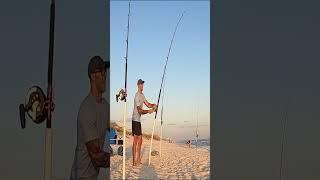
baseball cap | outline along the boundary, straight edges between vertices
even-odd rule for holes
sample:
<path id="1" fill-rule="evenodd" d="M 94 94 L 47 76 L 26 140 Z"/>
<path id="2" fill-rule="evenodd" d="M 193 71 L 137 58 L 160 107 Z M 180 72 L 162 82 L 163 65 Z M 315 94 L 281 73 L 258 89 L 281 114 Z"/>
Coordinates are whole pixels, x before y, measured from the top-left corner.
<path id="1" fill-rule="evenodd" d="M 90 74 L 95 72 L 98 69 L 105 69 L 110 68 L 110 61 L 103 61 L 103 59 L 99 56 L 95 56 L 91 58 L 89 63 L 88 66 L 88 75 L 90 78 Z"/>
<path id="2" fill-rule="evenodd" d="M 137 83 L 137 85 L 142 84 L 143 84 L 144 82 L 146 82 L 141 79 L 139 79 Z"/>

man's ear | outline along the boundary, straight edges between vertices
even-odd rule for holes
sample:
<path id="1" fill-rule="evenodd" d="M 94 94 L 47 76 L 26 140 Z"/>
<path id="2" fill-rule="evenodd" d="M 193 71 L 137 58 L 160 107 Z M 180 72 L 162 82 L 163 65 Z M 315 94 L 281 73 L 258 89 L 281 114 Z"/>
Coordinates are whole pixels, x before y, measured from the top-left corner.
<path id="1" fill-rule="evenodd" d="M 90 80 L 93 81 L 95 80 L 95 76 L 92 72 L 92 74 L 90 74 Z"/>

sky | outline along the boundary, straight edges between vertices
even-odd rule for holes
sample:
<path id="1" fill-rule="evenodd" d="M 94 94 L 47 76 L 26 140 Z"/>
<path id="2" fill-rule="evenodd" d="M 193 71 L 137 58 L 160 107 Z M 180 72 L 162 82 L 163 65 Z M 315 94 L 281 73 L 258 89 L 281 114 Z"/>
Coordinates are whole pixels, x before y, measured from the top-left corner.
<path id="1" fill-rule="evenodd" d="M 215 143 L 215 154 L 214 158 L 216 171 L 216 179 L 257 179 L 262 180 L 279 179 L 280 160 L 283 112 L 287 111 L 288 115 L 286 142 L 284 148 L 284 154 L 283 179 L 297 180 L 304 179 L 313 180 L 320 179 L 319 168 L 320 157 L 319 152 L 320 148 L 319 137 L 320 116 L 319 109 L 320 96 L 319 71 L 320 63 L 319 58 L 320 28 L 319 21 L 320 17 L 318 1 L 272 1 L 232 0 L 228 1 L 217 1 L 214 41 L 214 45 L 216 54 L 213 65 L 213 108 L 213 139 Z"/>
<path id="2" fill-rule="evenodd" d="M 144 94 L 147 100 L 152 103 L 156 103 L 159 93 L 164 66 L 170 43 L 175 27 L 183 11 L 186 11 L 176 32 L 168 62 L 164 88 L 164 110 L 163 117 L 164 125 L 163 131 L 164 137 L 170 137 L 177 141 L 194 138 L 196 122 L 198 115 L 199 131 L 199 138 L 210 138 L 210 132 L 210 44 L 210 1 L 132 1 L 131 8 L 128 59 L 128 97 L 127 128 L 131 129 L 131 120 L 133 109 L 133 100 L 134 96 L 137 91 L 137 80 L 140 78 L 145 81 L 144 90 Z M 124 88 L 124 79 L 126 44 L 128 9 L 128 1 L 112 1 L 110 5 L 110 45 L 111 77 L 110 86 L 111 120 L 122 124 L 123 118 L 123 111 L 124 103 L 116 103 L 115 94 L 122 88 Z M 142 116 L 142 131 L 145 133 L 151 133 L 154 119 L 154 114 Z M 158 116 L 155 131 L 156 134 L 160 134 L 160 116 Z M 159 113 L 162 105 L 162 100 L 160 100 Z"/>

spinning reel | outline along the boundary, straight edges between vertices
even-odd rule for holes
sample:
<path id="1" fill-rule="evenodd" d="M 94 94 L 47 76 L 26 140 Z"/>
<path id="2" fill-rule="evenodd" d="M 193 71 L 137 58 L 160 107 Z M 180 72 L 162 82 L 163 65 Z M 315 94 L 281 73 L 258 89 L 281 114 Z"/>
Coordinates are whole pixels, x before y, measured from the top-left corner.
<path id="1" fill-rule="evenodd" d="M 48 107 L 48 103 L 47 98 L 41 88 L 37 86 L 32 86 L 28 91 L 26 96 L 25 99 L 25 103 L 19 105 L 20 119 L 22 129 L 24 129 L 26 125 L 26 124 L 25 114 L 26 112 L 30 119 L 37 124 L 41 123 L 46 119 L 47 115 Z M 52 106 L 51 111 L 55 110 L 54 109 L 54 105 L 52 102 L 51 108 Z"/>
<path id="2" fill-rule="evenodd" d="M 118 93 L 117 95 L 116 93 L 116 100 L 118 103 L 118 100 L 122 101 L 126 101 L 126 94 L 124 89 L 121 89 Z"/>

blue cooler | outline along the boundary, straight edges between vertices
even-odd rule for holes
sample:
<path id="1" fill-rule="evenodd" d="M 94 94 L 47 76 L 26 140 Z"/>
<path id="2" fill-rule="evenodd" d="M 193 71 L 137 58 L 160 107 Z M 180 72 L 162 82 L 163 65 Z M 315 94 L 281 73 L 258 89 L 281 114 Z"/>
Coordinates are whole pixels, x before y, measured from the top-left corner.
<path id="1" fill-rule="evenodd" d="M 117 136 L 115 130 L 112 128 L 110 128 L 110 144 L 116 144 L 116 140 L 114 139 L 118 138 L 115 136 Z"/>

